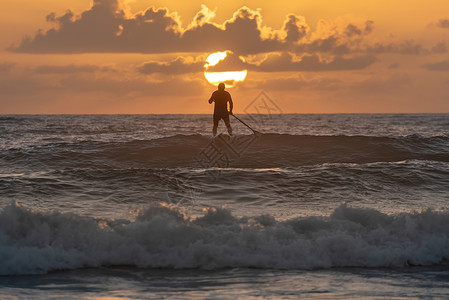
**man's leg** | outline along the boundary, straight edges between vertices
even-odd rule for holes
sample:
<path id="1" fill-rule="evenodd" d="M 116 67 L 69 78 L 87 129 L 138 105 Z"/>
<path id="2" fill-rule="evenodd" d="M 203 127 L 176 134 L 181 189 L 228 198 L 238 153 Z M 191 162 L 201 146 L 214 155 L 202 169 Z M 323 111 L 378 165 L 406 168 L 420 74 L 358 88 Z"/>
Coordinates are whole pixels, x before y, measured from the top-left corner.
<path id="1" fill-rule="evenodd" d="M 218 116 L 214 115 L 213 118 L 213 136 L 215 137 L 217 133 L 218 124 L 220 119 Z"/>
<path id="2" fill-rule="evenodd" d="M 223 119 L 227 128 L 229 135 L 232 136 L 232 128 L 230 124 L 229 115 L 228 115 L 224 117 L 223 118 Z"/>

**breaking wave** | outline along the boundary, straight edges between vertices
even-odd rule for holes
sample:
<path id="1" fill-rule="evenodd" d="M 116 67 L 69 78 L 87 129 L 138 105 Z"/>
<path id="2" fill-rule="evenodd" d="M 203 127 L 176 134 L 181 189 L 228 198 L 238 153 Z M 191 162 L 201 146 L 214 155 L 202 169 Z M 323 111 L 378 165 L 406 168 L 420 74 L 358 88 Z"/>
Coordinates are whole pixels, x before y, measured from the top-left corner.
<path id="1" fill-rule="evenodd" d="M 449 256 L 449 213 L 428 210 L 422 212 L 387 215 L 372 209 L 362 209 L 341 205 L 330 216 L 310 217 L 279 221 L 269 215 L 254 217 L 234 217 L 229 210 L 222 208 L 208 208 L 201 217 L 189 218 L 179 209 L 164 205 L 156 205 L 139 212 L 133 220 L 114 220 L 90 218 L 70 213 L 48 212 L 36 212 L 12 203 L 0 209 L 0 275 L 38 274 L 56 270 L 126 265 L 142 268 L 165 268 L 176 269 L 191 268 L 210 269 L 242 267 L 288 269 L 307 269 L 341 267 L 397 267 L 411 265 L 431 265 L 443 263 Z"/>

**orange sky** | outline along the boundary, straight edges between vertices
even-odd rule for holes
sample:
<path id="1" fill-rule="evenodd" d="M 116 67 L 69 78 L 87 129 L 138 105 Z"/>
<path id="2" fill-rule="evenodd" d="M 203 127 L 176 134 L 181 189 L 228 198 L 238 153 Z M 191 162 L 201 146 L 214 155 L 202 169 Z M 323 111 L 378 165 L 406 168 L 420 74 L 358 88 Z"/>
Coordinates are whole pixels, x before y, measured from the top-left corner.
<path id="1" fill-rule="evenodd" d="M 234 99 L 236 113 L 241 112 L 263 90 L 287 113 L 372 113 L 449 112 L 449 7 L 446 0 L 429 0 L 421 4 L 406 0 L 386 1 L 318 0 L 261 2 L 257 1 L 200 1 L 80 0 L 2 1 L 4 9 L 0 11 L 0 113 L 211 113 L 212 107 L 206 103 L 210 94 L 215 88 L 203 76 L 205 59 L 211 52 L 231 50 L 232 54 L 215 66 L 212 71 L 249 70 L 246 80 L 229 89 Z"/>

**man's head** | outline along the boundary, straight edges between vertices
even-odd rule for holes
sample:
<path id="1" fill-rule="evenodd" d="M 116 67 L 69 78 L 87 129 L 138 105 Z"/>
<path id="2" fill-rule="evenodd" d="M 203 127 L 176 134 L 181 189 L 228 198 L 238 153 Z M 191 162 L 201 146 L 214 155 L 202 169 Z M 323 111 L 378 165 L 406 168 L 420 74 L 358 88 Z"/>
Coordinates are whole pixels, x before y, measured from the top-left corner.
<path id="1" fill-rule="evenodd" d="M 224 90 L 225 88 L 225 84 L 223 83 L 219 83 L 218 88 L 220 90 Z"/>

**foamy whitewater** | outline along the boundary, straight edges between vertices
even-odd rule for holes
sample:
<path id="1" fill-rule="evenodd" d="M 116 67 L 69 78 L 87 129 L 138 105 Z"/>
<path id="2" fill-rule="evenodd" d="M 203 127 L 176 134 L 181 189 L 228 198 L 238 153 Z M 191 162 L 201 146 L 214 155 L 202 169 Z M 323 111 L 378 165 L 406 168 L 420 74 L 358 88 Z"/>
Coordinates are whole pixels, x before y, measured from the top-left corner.
<path id="1" fill-rule="evenodd" d="M 230 299 L 250 297 L 273 298 L 364 298 L 449 297 L 449 114 L 350 115 L 304 115 L 300 114 L 238 116 L 260 133 L 255 134 L 235 119 L 231 118 L 235 135 L 212 138 L 210 115 L 104 115 L 0 116 L 0 298 L 81 298 L 104 297 L 131 298 L 211 298 Z M 227 132 L 221 122 L 219 132 Z"/>

